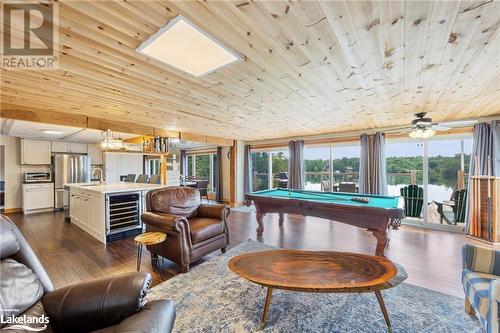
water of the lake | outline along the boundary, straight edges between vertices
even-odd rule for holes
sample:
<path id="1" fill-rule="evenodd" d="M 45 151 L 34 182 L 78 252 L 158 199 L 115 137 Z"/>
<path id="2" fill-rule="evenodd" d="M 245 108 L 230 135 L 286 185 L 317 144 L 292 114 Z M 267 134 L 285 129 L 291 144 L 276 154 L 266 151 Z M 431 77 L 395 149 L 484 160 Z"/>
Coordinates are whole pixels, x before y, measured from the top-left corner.
<path id="1" fill-rule="evenodd" d="M 446 186 L 440 185 L 428 184 L 428 202 L 436 201 L 440 202 L 450 200 L 453 190 L 452 188 Z M 388 195 L 396 196 L 400 196 L 400 188 L 406 186 L 406 184 L 399 185 L 388 185 Z M 316 183 L 305 183 L 305 189 L 308 190 L 321 191 L 321 185 Z"/>

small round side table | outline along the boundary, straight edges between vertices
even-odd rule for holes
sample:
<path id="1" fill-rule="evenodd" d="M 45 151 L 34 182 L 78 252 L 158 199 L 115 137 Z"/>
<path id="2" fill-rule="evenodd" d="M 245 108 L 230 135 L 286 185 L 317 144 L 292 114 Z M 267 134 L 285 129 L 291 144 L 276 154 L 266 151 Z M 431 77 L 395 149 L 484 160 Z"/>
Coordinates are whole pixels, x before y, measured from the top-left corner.
<path id="1" fill-rule="evenodd" d="M 142 252 L 143 246 L 151 246 L 151 254 L 155 257 L 156 265 L 152 261 L 153 269 L 157 264 L 159 259 L 158 250 L 158 246 L 167 239 L 167 234 L 160 232 L 146 232 L 135 237 L 134 239 L 138 247 L 137 250 L 137 271 L 140 271 L 140 267 L 142 258 Z"/>

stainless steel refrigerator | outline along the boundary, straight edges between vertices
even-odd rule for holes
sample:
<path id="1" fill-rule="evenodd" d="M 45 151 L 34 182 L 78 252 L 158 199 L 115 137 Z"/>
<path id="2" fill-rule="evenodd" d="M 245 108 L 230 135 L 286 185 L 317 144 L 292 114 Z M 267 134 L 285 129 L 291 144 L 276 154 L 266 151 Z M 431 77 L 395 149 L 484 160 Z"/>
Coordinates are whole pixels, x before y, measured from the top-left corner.
<path id="1" fill-rule="evenodd" d="M 56 154 L 53 158 L 55 189 L 54 197 L 55 209 L 62 209 L 67 207 L 69 199 L 68 193 L 65 193 L 64 184 L 73 183 L 86 183 L 90 182 L 91 166 L 90 158 L 86 155 L 68 154 Z"/>

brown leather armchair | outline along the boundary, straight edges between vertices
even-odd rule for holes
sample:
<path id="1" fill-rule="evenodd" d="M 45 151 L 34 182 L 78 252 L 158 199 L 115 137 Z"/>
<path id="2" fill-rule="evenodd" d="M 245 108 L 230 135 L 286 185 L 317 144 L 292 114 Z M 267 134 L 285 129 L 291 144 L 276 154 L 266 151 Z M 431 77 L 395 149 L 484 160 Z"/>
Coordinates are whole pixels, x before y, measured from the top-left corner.
<path id="1" fill-rule="evenodd" d="M 146 212 L 142 214 L 142 220 L 146 225 L 146 231 L 161 231 L 168 235 L 167 240 L 159 245 L 158 254 L 173 261 L 181 266 L 183 272 L 187 272 L 191 263 L 218 249 L 224 253 L 229 243 L 229 233 L 226 220 L 230 211 L 228 205 L 214 204 L 201 204 L 199 192 L 196 188 L 186 187 L 168 187 L 162 189 L 154 190 L 147 193 L 146 198 Z"/>
<path id="2" fill-rule="evenodd" d="M 25 316 L 32 322 L 28 325 L 36 329 L 47 323 L 47 327 L 43 332 L 65 332 L 80 333 L 87 332 L 102 333 L 135 332 L 139 333 L 154 332 L 171 332 L 175 319 L 175 307 L 172 301 L 163 300 L 149 302 L 144 305 L 144 298 L 151 282 L 151 274 L 142 272 L 134 272 L 103 279 L 73 285 L 54 290 L 53 284 L 41 263 L 21 233 L 8 217 L 0 214 L 0 314 L 4 319 Z M 0 331 L 17 332 L 27 332 L 22 328 L 9 323 L 4 325 L 0 324 Z M 40 322 L 44 317 L 48 317 L 48 323 Z"/>

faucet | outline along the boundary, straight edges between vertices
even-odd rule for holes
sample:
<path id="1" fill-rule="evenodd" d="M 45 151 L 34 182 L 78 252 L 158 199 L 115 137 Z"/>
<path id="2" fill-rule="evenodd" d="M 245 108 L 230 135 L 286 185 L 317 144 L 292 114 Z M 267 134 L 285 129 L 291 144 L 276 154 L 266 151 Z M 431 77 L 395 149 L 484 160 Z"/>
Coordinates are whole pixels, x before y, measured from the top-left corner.
<path id="1" fill-rule="evenodd" d="M 97 167 L 93 168 L 91 176 L 93 176 L 95 174 L 96 170 L 99 170 L 100 172 L 99 178 L 100 184 L 103 184 L 103 170 L 101 168 Z"/>

